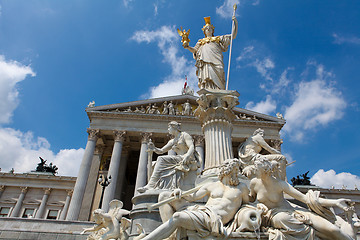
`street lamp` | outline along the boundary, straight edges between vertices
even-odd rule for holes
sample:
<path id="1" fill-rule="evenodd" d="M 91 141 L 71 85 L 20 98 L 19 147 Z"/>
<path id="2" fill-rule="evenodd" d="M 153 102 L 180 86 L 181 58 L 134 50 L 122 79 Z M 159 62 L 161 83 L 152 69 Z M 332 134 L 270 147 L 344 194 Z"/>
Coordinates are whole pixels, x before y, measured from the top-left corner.
<path id="1" fill-rule="evenodd" d="M 99 180 L 98 178 L 98 182 L 102 187 L 102 192 L 99 205 L 99 209 L 101 209 L 102 205 L 103 198 L 105 189 L 111 182 L 111 176 L 107 177 L 107 176 L 100 175 Z"/>

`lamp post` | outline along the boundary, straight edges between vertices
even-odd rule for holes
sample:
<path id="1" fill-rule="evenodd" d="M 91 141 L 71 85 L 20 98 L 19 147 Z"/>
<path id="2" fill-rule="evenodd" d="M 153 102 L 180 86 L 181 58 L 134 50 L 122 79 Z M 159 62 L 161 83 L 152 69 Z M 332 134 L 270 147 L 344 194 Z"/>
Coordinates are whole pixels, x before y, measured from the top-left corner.
<path id="1" fill-rule="evenodd" d="M 99 180 L 98 178 L 98 182 L 102 187 L 102 192 L 99 205 L 99 209 L 101 209 L 102 205 L 103 198 L 105 189 L 111 182 L 111 176 L 107 177 L 107 176 L 100 175 Z"/>

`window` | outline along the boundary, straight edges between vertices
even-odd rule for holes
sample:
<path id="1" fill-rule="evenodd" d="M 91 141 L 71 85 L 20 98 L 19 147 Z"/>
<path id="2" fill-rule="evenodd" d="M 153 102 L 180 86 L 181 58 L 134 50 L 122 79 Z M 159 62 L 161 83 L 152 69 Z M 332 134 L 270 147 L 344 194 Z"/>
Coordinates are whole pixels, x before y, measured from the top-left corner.
<path id="1" fill-rule="evenodd" d="M 24 212 L 22 216 L 22 218 L 30 218 L 34 217 L 34 215 L 35 209 L 31 208 L 25 208 Z"/>
<path id="2" fill-rule="evenodd" d="M 60 211 L 56 210 L 49 210 L 47 217 L 47 219 L 52 219 L 56 220 L 57 219 L 58 213 Z"/>
<path id="3" fill-rule="evenodd" d="M 10 211 L 10 207 L 1 207 L 0 210 L 0 217 L 7 217 Z"/>

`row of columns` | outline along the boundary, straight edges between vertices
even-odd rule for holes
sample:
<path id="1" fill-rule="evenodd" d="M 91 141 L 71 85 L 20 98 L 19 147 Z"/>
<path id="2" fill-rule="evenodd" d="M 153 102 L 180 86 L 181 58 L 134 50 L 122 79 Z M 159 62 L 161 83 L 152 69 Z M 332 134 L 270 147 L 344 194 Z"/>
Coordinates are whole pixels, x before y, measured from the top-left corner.
<path id="1" fill-rule="evenodd" d="M 66 218 L 66 220 L 78 220 L 84 196 L 93 157 L 100 131 L 97 129 L 88 129 L 87 131 L 89 135 L 87 143 L 75 186 L 73 196 L 71 200 Z M 117 182 L 119 175 L 119 166 L 125 166 L 126 158 L 122 158 L 122 154 L 123 144 L 126 132 L 123 131 L 113 130 L 114 138 L 114 144 L 107 176 L 111 176 L 112 182 L 105 190 L 101 208 L 105 211 L 107 211 L 109 207 L 109 202 L 114 199 L 117 186 Z M 137 193 L 136 189 L 147 184 L 149 163 L 148 158 L 147 147 L 152 135 L 150 132 L 141 133 L 141 144 L 135 189 L 135 194 Z M 204 158 L 204 140 L 202 136 L 197 136 L 195 139 L 195 146 L 203 160 Z M 169 151 L 169 155 L 176 153 Z M 201 163 L 202 167 L 203 163 Z"/>
<path id="2" fill-rule="evenodd" d="M 16 203 L 10 215 L 10 217 L 21 217 L 20 215 L 24 199 L 28 190 L 28 187 L 20 187 L 21 191 Z M 44 190 L 44 194 L 41 201 L 39 208 L 38 208 L 34 217 L 38 219 L 44 218 L 44 214 L 46 209 L 47 202 L 51 191 L 51 188 L 45 188 Z M 61 214 L 59 220 L 64 220 L 67 212 L 73 190 L 72 189 L 70 190 L 65 190 L 67 191 L 67 195 L 64 206 L 61 212 Z M 0 198 L 5 189 L 5 186 L 3 185 L 1 186 L 0 187 Z"/>

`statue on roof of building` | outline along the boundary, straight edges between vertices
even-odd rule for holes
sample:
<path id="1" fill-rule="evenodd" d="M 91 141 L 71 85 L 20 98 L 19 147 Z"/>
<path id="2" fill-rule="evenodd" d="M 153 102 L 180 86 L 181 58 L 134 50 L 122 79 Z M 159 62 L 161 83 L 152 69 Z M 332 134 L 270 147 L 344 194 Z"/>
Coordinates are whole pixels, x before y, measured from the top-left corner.
<path id="1" fill-rule="evenodd" d="M 46 164 L 47 160 L 42 159 L 44 158 L 39 157 L 41 162 L 37 164 L 36 170 L 34 171 L 39 172 L 47 172 L 51 173 L 55 175 L 57 172 L 58 168 L 55 164 L 54 166 L 51 162 L 49 165 Z"/>

